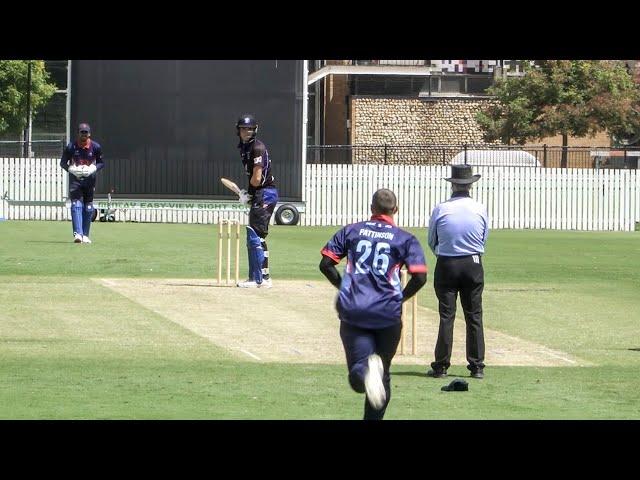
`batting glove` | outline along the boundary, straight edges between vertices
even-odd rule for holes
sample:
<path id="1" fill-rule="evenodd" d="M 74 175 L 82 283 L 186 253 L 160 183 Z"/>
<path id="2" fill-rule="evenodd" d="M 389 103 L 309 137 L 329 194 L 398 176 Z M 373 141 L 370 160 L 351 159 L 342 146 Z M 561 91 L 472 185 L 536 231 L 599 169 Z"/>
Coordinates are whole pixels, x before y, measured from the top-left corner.
<path id="1" fill-rule="evenodd" d="M 68 172 L 72 174 L 77 178 L 80 179 L 84 178 L 84 172 L 82 166 L 71 165 L 68 169 Z"/>
<path id="2" fill-rule="evenodd" d="M 91 164 L 87 166 L 86 165 L 84 169 L 85 173 L 85 176 L 88 176 L 96 174 L 97 168 L 95 164 Z"/>
<path id="3" fill-rule="evenodd" d="M 240 191 L 239 196 L 239 202 L 243 204 L 248 205 L 250 204 L 253 197 L 252 195 L 248 194 L 248 192 L 244 189 Z"/>

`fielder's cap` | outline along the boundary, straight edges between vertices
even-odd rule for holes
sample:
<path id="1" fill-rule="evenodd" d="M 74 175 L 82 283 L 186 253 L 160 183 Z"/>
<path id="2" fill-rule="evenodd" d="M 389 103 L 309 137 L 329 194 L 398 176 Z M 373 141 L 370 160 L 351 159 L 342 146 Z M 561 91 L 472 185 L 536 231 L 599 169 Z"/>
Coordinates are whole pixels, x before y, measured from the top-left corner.
<path id="1" fill-rule="evenodd" d="M 451 177 L 444 180 L 458 184 L 470 184 L 476 182 L 481 176 L 480 174 L 472 175 L 472 167 L 469 165 L 461 164 L 455 165 L 451 165 Z"/>
<path id="2" fill-rule="evenodd" d="M 78 127 L 78 131 L 86 131 L 90 133 L 91 133 L 91 129 L 89 124 L 85 123 L 80 123 Z"/>
<path id="3" fill-rule="evenodd" d="M 442 387 L 441 390 L 444 391 L 468 391 L 468 384 L 465 380 L 457 378 L 453 380 L 450 384 Z"/>

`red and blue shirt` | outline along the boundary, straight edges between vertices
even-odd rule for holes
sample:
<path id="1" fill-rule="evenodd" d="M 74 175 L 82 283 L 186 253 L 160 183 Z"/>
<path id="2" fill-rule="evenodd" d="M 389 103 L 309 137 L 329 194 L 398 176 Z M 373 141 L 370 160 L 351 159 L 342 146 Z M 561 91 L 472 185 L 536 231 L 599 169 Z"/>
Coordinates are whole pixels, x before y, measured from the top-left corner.
<path id="1" fill-rule="evenodd" d="M 397 227 L 390 216 L 374 215 L 370 220 L 349 225 L 337 232 L 321 251 L 322 255 L 332 258 L 337 265 L 346 256 L 347 263 L 340 288 L 336 305 L 340 320 L 364 328 L 382 329 L 396 325 L 401 321 L 402 307 L 402 288 L 400 276 L 400 270 L 405 264 L 409 273 L 426 273 L 427 269 L 424 253 L 419 242 L 415 236 Z"/>
<path id="2" fill-rule="evenodd" d="M 89 138 L 85 145 L 80 145 L 77 141 L 68 144 L 64 149 L 60 163 L 60 166 L 67 171 L 70 165 L 90 165 L 95 163 L 98 171 L 104 167 L 104 162 L 102 158 L 102 150 L 100 144 L 90 139 Z"/>

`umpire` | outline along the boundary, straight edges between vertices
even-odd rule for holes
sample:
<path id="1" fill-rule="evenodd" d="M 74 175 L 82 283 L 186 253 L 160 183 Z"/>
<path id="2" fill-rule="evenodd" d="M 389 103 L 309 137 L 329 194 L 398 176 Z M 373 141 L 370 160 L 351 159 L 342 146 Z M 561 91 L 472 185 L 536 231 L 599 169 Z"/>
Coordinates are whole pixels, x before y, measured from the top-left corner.
<path id="1" fill-rule="evenodd" d="M 452 195 L 449 200 L 439 204 L 433 210 L 429 224 L 428 237 L 429 246 L 437 258 L 434 274 L 434 287 L 439 303 L 440 324 L 435 351 L 435 361 L 430 364 L 432 368 L 427 372 L 427 376 L 438 378 L 447 377 L 447 370 L 450 366 L 457 297 L 459 292 L 466 323 L 466 356 L 471 377 L 479 379 L 484 377 L 484 361 L 485 349 L 482 318 L 482 295 L 484 284 L 484 273 L 481 259 L 488 234 L 488 215 L 485 207 L 470 197 L 470 190 L 473 183 L 479 180 L 480 174 L 473 175 L 471 165 L 451 165 L 451 178 L 446 178 L 452 185 Z"/>

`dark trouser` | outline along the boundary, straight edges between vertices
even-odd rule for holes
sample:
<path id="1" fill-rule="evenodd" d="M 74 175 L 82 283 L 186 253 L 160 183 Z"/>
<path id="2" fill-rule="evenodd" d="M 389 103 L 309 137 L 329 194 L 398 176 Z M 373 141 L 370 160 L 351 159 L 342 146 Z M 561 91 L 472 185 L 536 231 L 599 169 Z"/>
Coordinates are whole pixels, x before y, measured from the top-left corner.
<path id="1" fill-rule="evenodd" d="M 95 176 L 91 176 L 81 179 L 80 179 L 69 173 L 69 200 L 83 200 L 84 204 L 92 203 L 94 198 L 95 186 L 96 180 Z"/>
<path id="2" fill-rule="evenodd" d="M 438 257 L 434 274 L 434 287 L 439 303 L 440 322 L 437 342 L 435 349 L 435 361 L 431 365 L 434 370 L 449 369 L 452 350 L 454 322 L 455 318 L 457 296 L 459 291 L 466 324 L 466 355 L 468 364 L 467 368 L 472 372 L 484 368 L 485 349 L 482 318 L 482 295 L 484 284 L 484 274 L 480 254 L 461 257 Z"/>
<path id="3" fill-rule="evenodd" d="M 401 324 L 382 329 L 365 329 L 340 321 L 340 333 L 346 356 L 349 382 L 352 389 L 360 394 L 365 392 L 364 378 L 368 368 L 368 357 L 375 352 L 381 357 L 384 369 L 383 382 L 386 393 L 386 402 L 382 409 L 377 410 L 370 406 L 365 396 L 364 409 L 364 420 L 382 420 L 391 397 L 390 378 L 390 367 L 392 359 L 396 352 L 400 337 Z"/>
<path id="4" fill-rule="evenodd" d="M 268 247 L 266 241 L 270 220 L 278 200 L 278 194 L 276 189 L 272 187 L 266 187 L 257 190 L 254 195 L 249 213 L 249 224 L 260 238 L 264 252 L 264 259 L 262 265 L 263 279 L 270 279 L 269 268 L 269 256 Z"/>

